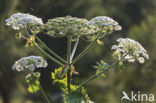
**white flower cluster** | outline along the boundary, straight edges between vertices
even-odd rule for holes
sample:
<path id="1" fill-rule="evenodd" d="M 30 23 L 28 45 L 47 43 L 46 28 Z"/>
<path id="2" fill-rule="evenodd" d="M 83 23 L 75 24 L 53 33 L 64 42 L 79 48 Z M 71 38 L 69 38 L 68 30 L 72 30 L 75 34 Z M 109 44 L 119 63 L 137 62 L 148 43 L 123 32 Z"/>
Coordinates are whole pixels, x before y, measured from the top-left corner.
<path id="1" fill-rule="evenodd" d="M 32 15 L 28 14 L 21 13 L 18 13 L 11 15 L 11 17 L 7 19 L 6 20 L 6 25 L 9 25 L 7 26 L 12 25 L 13 29 L 18 30 L 21 28 L 23 28 L 28 25 L 43 25 L 43 22 L 41 18 L 38 18 Z"/>
<path id="2" fill-rule="evenodd" d="M 47 31 L 47 34 L 53 37 L 60 37 L 67 36 L 71 35 L 74 39 L 75 38 L 82 36 L 80 37 L 86 37 L 91 35 L 92 34 L 97 33 L 99 29 L 96 26 L 92 25 L 86 26 L 86 25 L 88 22 L 88 20 L 81 18 L 74 17 L 68 16 L 64 17 L 59 17 L 51 19 L 49 19 L 47 23 L 43 25 L 44 32 L 45 31 Z"/>
<path id="3" fill-rule="evenodd" d="M 100 16 L 93 18 L 89 21 L 87 25 L 96 25 L 101 28 L 107 31 L 108 31 L 108 30 L 112 32 L 114 30 L 118 31 L 122 29 L 122 28 L 119 24 L 118 26 L 118 22 L 117 22 L 111 18 L 106 16 Z"/>
<path id="4" fill-rule="evenodd" d="M 116 41 L 120 44 L 116 45 L 113 45 L 111 49 L 114 50 L 115 48 L 117 55 L 118 53 L 118 59 L 121 59 L 122 56 L 126 55 L 122 60 L 126 61 L 131 62 L 139 61 L 139 63 L 144 63 L 145 59 L 149 59 L 149 57 L 145 49 L 137 42 L 136 41 L 129 38 L 120 38 Z"/>
<path id="5" fill-rule="evenodd" d="M 38 56 L 28 56 L 30 57 L 26 57 L 22 58 L 15 62 L 15 63 L 12 68 L 14 70 L 20 71 L 24 71 L 24 69 L 29 69 L 30 71 L 34 71 L 36 66 L 37 68 L 41 67 L 45 67 L 43 68 L 47 67 L 48 63 L 47 65 L 46 59 L 45 61 L 42 57 Z"/>

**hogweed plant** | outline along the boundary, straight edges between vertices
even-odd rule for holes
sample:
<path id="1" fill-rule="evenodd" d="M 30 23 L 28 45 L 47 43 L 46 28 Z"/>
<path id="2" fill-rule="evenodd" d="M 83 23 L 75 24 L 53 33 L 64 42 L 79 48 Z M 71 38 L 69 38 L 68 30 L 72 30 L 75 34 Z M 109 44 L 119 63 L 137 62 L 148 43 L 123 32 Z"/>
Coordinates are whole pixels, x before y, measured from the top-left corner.
<path id="1" fill-rule="evenodd" d="M 83 18 L 78 18 L 69 16 L 50 19 L 45 23 L 43 23 L 42 19 L 29 14 L 18 13 L 11 15 L 11 17 L 6 20 L 6 25 L 10 26 L 14 29 L 20 32 L 15 36 L 19 39 L 27 39 L 26 47 L 33 46 L 48 57 L 52 61 L 59 65 L 51 74 L 51 79 L 53 79 L 53 84 L 58 85 L 62 91 L 62 95 L 65 103 L 93 103 L 88 96 L 86 89 L 84 87 L 88 82 L 94 79 L 99 76 L 104 75 L 104 73 L 113 67 L 117 65 L 120 71 L 125 67 L 123 62 L 133 62 L 137 61 L 140 63 L 144 63 L 149 57 L 145 49 L 136 41 L 129 38 L 120 38 L 117 40 L 118 44 L 117 45 L 113 45 L 111 49 L 114 50 L 113 57 L 115 58 L 115 62 L 111 64 L 106 63 L 102 60 L 98 61 L 96 66 L 92 66 L 98 71 L 81 84 L 77 85 L 72 84 L 73 78 L 72 80 L 72 75 L 76 75 L 80 74 L 75 70 L 74 64 L 78 61 L 85 55 L 97 44 L 103 44 L 103 42 L 99 40 L 112 32 L 121 30 L 123 28 L 116 21 L 109 17 L 103 16 L 99 16 L 92 19 L 88 21 L 87 19 Z M 19 59 L 21 60 L 16 61 L 12 68 L 14 70 L 20 72 L 24 72 L 26 75 L 25 79 L 29 86 L 27 90 L 31 93 L 35 93 L 40 90 L 45 98 L 47 103 L 51 103 L 48 97 L 40 85 L 39 79 L 41 74 L 38 72 L 34 72 L 35 68 L 46 68 L 48 64 L 42 57 L 38 56 L 31 56 L 27 57 Z M 53 38 L 66 37 L 67 39 L 67 56 L 66 60 L 61 57 L 54 52 L 49 48 L 47 46 L 37 35 L 40 32 L 46 34 Z M 76 51 L 78 43 L 80 38 L 84 39 L 89 41 L 90 43 L 78 56 L 74 58 L 74 55 Z M 74 42 L 73 50 L 71 45 Z M 41 46 L 45 48 L 43 50 L 41 47 Z M 50 54 L 45 51 L 46 49 Z"/>

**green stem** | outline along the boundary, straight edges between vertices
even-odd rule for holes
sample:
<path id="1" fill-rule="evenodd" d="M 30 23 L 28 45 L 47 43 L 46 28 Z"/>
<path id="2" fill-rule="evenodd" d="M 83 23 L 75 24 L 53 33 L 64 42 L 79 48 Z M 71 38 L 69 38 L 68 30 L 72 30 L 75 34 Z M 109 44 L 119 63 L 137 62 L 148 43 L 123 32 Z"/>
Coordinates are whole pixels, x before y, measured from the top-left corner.
<path id="1" fill-rule="evenodd" d="M 111 65 L 106 68 L 105 69 L 105 70 L 92 76 L 81 84 L 80 84 L 79 88 L 80 88 L 86 84 L 90 81 L 94 79 L 103 73 L 107 71 L 117 64 L 118 62 L 124 58 L 127 54 L 124 55 L 124 57 L 123 55 L 121 59 L 116 61 Z"/>
<path id="2" fill-rule="evenodd" d="M 69 68 L 67 74 L 67 82 L 68 92 L 70 92 L 70 85 L 71 81 L 70 72 L 71 64 L 70 66 L 70 62 L 71 48 L 71 36 L 69 36 L 67 42 L 67 62 L 69 66 Z"/>
<path id="3" fill-rule="evenodd" d="M 78 45 L 79 41 L 79 36 L 75 43 L 70 57 L 70 62 L 71 62 L 73 58 Z"/>
<path id="4" fill-rule="evenodd" d="M 67 42 L 67 63 L 70 64 L 70 60 L 71 48 L 71 37 L 69 35 Z"/>
<path id="5" fill-rule="evenodd" d="M 74 64 L 75 63 L 87 53 L 96 43 L 97 39 L 98 41 L 98 36 L 94 41 L 87 46 L 85 50 L 78 55 L 72 62 L 71 64 Z"/>
<path id="6" fill-rule="evenodd" d="M 79 88 L 83 86 L 90 81 L 94 79 L 103 73 L 107 71 L 112 68 L 112 67 L 118 63 L 118 61 L 115 62 L 111 65 L 108 67 L 103 71 L 92 76 L 81 84 L 80 84 Z"/>
<path id="7" fill-rule="evenodd" d="M 42 94 L 47 102 L 47 103 L 51 103 L 50 102 L 46 94 L 42 88 L 43 87 L 39 86 Z"/>
<path id="8" fill-rule="evenodd" d="M 62 62 L 66 64 L 66 61 L 59 56 L 49 48 L 48 49 L 47 45 L 43 42 L 42 41 L 37 35 L 34 35 L 37 40 L 45 47 L 46 50 L 47 48 L 47 52 L 48 51 L 54 56 Z"/>
<path id="9" fill-rule="evenodd" d="M 45 55 L 50 59 L 57 64 L 61 66 L 63 66 L 63 64 L 58 61 L 54 58 L 52 57 L 41 48 L 37 45 L 36 44 L 33 40 L 33 45 Z M 31 36 L 28 31 L 26 27 L 25 29 L 26 31 L 28 36 Z"/>
<path id="10" fill-rule="evenodd" d="M 87 46 L 84 51 L 83 51 L 73 60 L 71 64 L 74 64 L 75 63 L 81 58 L 85 55 L 86 55 L 87 52 L 92 48 L 93 48 L 97 41 L 100 37 L 102 33 L 103 29 L 103 27 L 97 36 L 94 41 Z M 104 34 L 103 38 L 105 36 Z"/>
<path id="11" fill-rule="evenodd" d="M 55 59 L 55 58 L 52 57 L 42 49 L 37 45 L 36 46 L 35 42 L 33 42 L 33 45 L 45 55 L 51 60 L 60 66 L 63 66 L 63 64 Z"/>

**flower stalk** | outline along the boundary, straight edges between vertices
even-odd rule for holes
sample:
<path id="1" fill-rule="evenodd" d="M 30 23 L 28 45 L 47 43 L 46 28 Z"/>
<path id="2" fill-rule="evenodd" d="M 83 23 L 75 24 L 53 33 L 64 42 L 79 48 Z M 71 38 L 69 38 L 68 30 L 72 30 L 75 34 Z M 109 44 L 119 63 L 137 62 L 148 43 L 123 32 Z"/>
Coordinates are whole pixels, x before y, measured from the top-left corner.
<path id="1" fill-rule="evenodd" d="M 71 62 L 73 58 L 78 45 L 79 41 L 79 36 L 75 43 L 70 57 L 70 62 Z"/>
<path id="2" fill-rule="evenodd" d="M 121 60 L 126 56 L 128 55 L 126 54 L 119 60 L 117 60 L 112 64 L 106 68 L 105 69 L 105 70 L 96 74 L 92 76 L 81 84 L 80 83 L 79 88 L 83 86 L 89 82 L 90 81 L 94 79 L 103 73 L 109 70 L 114 66 Z"/>
<path id="3" fill-rule="evenodd" d="M 112 68 L 112 67 L 118 63 L 118 61 L 115 62 L 104 70 L 104 71 L 96 74 L 92 76 L 81 84 L 80 84 L 79 88 L 85 85 L 86 84 L 90 81 L 94 79 L 103 73 L 107 71 Z"/>
<path id="4" fill-rule="evenodd" d="M 39 50 L 51 60 L 60 66 L 63 66 L 63 64 L 58 61 L 54 58 L 52 57 L 41 48 L 33 41 L 34 42 L 32 42 L 35 47 Z M 26 27 L 25 28 L 25 29 L 27 33 L 28 36 L 30 36 L 30 35 Z"/>
<path id="5" fill-rule="evenodd" d="M 81 58 L 93 47 L 95 46 L 93 45 L 95 45 L 98 38 L 98 36 L 94 41 L 87 46 L 84 51 L 83 51 L 73 60 L 71 64 L 74 64 L 75 63 Z"/>
<path id="6" fill-rule="evenodd" d="M 59 56 L 53 51 L 48 47 L 47 46 L 37 35 L 34 35 L 37 40 L 38 40 L 41 45 L 43 45 L 46 50 L 54 56 L 61 61 L 61 62 L 66 64 L 67 62 Z"/>
<path id="7" fill-rule="evenodd" d="M 60 66 L 63 66 L 63 64 L 54 58 L 52 57 L 41 48 L 33 42 L 33 45 L 45 55 L 51 60 Z"/>
<path id="8" fill-rule="evenodd" d="M 68 92 L 70 92 L 70 86 L 71 80 L 70 72 L 71 64 L 70 63 L 71 59 L 70 61 L 71 49 L 71 36 L 68 36 L 67 45 L 67 62 L 69 66 L 68 68 L 67 77 L 67 82 Z"/>
<path id="9" fill-rule="evenodd" d="M 41 86 L 39 86 L 42 94 L 44 97 L 47 103 L 50 103 L 49 99 L 48 98 L 48 97 L 44 91 Z"/>
<path id="10" fill-rule="evenodd" d="M 86 55 L 89 50 L 93 48 L 100 36 L 102 32 L 102 29 L 101 31 L 97 36 L 94 41 L 89 44 L 84 50 L 85 51 L 83 51 L 73 60 L 71 64 L 74 64 L 75 63 L 81 58 L 85 55 Z M 104 36 L 105 36 L 105 35 L 104 34 Z"/>

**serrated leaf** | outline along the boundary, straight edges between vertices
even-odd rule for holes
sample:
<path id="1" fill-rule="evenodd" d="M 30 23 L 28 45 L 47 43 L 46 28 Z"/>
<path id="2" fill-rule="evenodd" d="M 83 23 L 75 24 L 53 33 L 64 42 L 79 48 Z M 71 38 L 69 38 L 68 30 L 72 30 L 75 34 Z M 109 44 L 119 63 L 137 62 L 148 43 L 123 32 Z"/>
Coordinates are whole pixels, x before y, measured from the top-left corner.
<path id="1" fill-rule="evenodd" d="M 103 73 L 100 75 L 98 76 L 101 77 L 105 78 L 107 76 Z M 97 74 L 101 72 L 102 71 L 97 70 L 96 73 Z"/>
<path id="2" fill-rule="evenodd" d="M 58 68 L 57 68 L 54 70 L 55 71 L 51 73 L 51 78 L 55 81 L 53 82 L 57 81 L 57 80 L 62 78 L 61 75 L 62 67 Z"/>
<path id="3" fill-rule="evenodd" d="M 58 85 L 60 88 L 64 93 L 62 95 L 64 99 L 64 103 L 90 103 L 90 101 L 88 95 L 86 94 L 86 90 L 82 87 L 80 87 L 77 85 L 70 84 L 70 92 L 68 92 L 67 79 L 67 75 L 66 77 L 62 79 L 57 77 L 60 72 L 62 72 L 62 67 L 61 67 L 57 69 L 54 69 L 56 70 L 52 73 L 51 74 L 51 78 L 54 79 L 54 83 L 58 84 Z M 74 70 L 74 67 L 70 68 Z"/>
<path id="4" fill-rule="evenodd" d="M 69 93 L 62 94 L 63 98 L 64 98 L 64 102 L 67 103 L 89 103 L 90 100 L 89 99 L 88 95 L 86 94 L 86 90 L 82 87 L 81 86 L 78 90 L 78 86 L 74 85 L 71 85 L 71 92 Z"/>
<path id="5" fill-rule="evenodd" d="M 86 98 L 82 96 L 80 96 L 76 95 L 78 96 L 74 95 L 76 96 L 69 94 L 65 94 L 61 96 L 65 97 L 64 98 L 64 103 L 81 103 L 83 101 L 86 101 Z M 85 103 L 86 103 L 87 102 L 85 102 Z"/>
<path id="6" fill-rule="evenodd" d="M 102 60 L 100 60 L 100 63 L 102 64 L 106 63 Z"/>
<path id="7" fill-rule="evenodd" d="M 29 85 L 28 90 L 30 93 L 35 93 L 40 89 L 38 85 Z"/>
<path id="8" fill-rule="evenodd" d="M 102 60 L 99 61 L 101 62 L 96 62 L 97 65 L 92 67 L 94 67 L 94 68 L 100 71 L 105 71 L 105 70 L 109 65 Z"/>
<path id="9" fill-rule="evenodd" d="M 34 74 L 30 74 L 28 75 L 30 76 L 26 77 L 26 81 L 29 85 L 28 90 L 30 93 L 36 93 L 40 88 L 40 82 L 39 81 L 40 73 L 32 73 Z"/>

